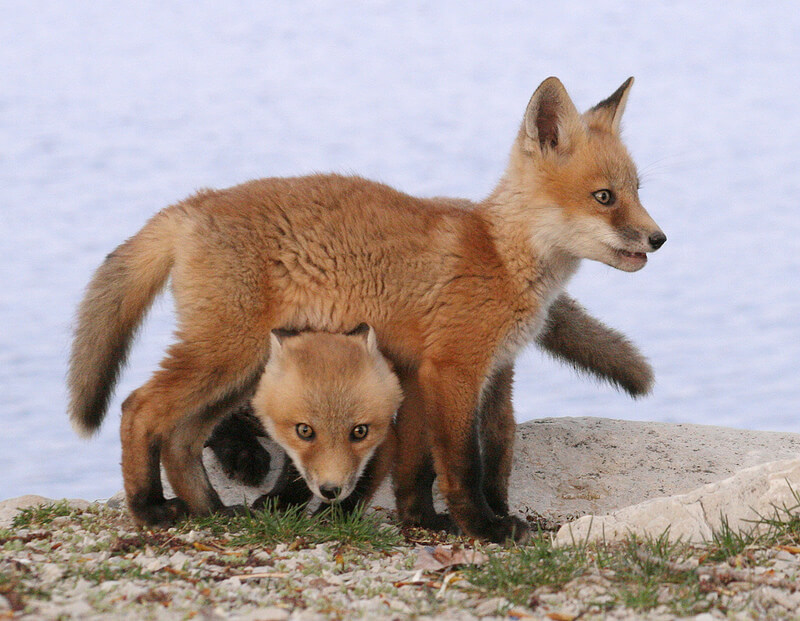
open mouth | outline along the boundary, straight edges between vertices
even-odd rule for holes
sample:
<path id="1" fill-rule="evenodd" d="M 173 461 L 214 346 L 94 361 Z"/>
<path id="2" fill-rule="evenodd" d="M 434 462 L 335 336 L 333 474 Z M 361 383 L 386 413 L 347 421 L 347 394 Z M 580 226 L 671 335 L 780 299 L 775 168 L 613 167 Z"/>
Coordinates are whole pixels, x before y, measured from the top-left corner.
<path id="1" fill-rule="evenodd" d="M 647 257 L 645 253 L 641 252 L 630 252 L 622 249 L 618 249 L 617 253 L 624 257 L 641 261 L 646 261 Z"/>
<path id="2" fill-rule="evenodd" d="M 644 252 L 634 252 L 612 247 L 613 250 L 617 258 L 617 263 L 615 267 L 628 271 L 637 271 L 646 265 L 647 257 Z"/>

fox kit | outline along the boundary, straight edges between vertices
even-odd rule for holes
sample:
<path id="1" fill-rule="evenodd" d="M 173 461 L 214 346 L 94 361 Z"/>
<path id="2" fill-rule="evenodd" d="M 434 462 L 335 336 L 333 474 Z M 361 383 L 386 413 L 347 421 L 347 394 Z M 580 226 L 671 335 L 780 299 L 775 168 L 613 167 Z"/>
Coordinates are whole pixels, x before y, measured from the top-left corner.
<path id="1" fill-rule="evenodd" d="M 648 391 L 652 378 L 648 365 L 628 342 L 589 316 L 562 291 L 584 257 L 626 271 L 638 271 L 667 239 L 639 202 L 637 170 L 620 139 L 619 124 L 632 80 L 585 114 L 579 114 L 559 79 L 549 77 L 534 91 L 511 149 L 507 169 L 492 193 L 474 207 L 455 201 L 416 198 L 363 178 L 329 175 L 255 180 L 226 190 L 201 192 L 156 214 L 139 232 L 116 249 L 97 270 L 79 308 L 69 374 L 71 418 L 78 432 L 89 433 L 97 429 L 135 329 L 170 275 L 179 321 L 177 339 L 150 380 L 125 399 L 121 425 L 123 479 L 131 513 L 142 523 L 166 523 L 186 513 L 204 514 L 222 507 L 207 479 L 200 457 L 205 438 L 225 413 L 252 394 L 269 357 L 270 331 L 280 326 L 338 332 L 365 320 L 374 328 L 382 352 L 393 364 L 405 395 L 396 422 L 397 444 L 393 481 L 400 518 L 408 523 L 434 523 L 430 486 L 435 474 L 454 523 L 467 534 L 493 541 L 526 538 L 526 524 L 508 513 L 507 488 L 514 429 L 511 395 L 514 358 L 532 340 L 572 364 L 610 379 L 637 395 Z M 160 457 L 178 499 L 164 500 L 157 478 Z M 631 362 L 639 369 L 630 375 L 618 362 Z"/>
<path id="2" fill-rule="evenodd" d="M 325 502 L 338 502 L 347 510 L 367 501 L 388 472 L 394 444 L 393 420 L 402 399 L 399 381 L 378 349 L 374 331 L 364 323 L 346 335 L 315 332 L 294 333 L 273 330 L 270 347 L 270 357 L 252 400 L 253 411 L 270 435 L 286 452 L 293 467 L 285 470 L 280 478 L 279 488 L 272 495 L 288 504 L 306 501 L 312 493 Z M 295 471 L 303 478 L 307 488 L 293 475 Z"/>

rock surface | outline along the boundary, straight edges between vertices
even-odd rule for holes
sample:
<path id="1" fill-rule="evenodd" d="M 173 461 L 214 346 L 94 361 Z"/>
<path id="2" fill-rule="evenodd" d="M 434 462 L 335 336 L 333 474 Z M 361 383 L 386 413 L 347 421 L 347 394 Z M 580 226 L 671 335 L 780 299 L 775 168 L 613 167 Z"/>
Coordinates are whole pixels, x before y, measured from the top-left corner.
<path id="1" fill-rule="evenodd" d="M 630 506 L 603 516 L 588 515 L 561 527 L 556 536 L 556 544 L 569 545 L 576 542 L 621 541 L 631 534 L 655 538 L 668 531 L 669 540 L 698 543 L 711 540 L 713 531 L 720 531 L 724 520 L 733 532 L 751 530 L 758 519 L 786 516 L 780 509 L 796 508 L 800 502 L 800 457 L 794 459 L 768 463 L 745 469 L 722 481 L 705 485 L 688 493 L 654 499 Z"/>
<path id="2" fill-rule="evenodd" d="M 587 514 L 603 514 L 654 498 L 686 493 L 703 485 L 724 479 L 743 469 L 760 464 L 800 456 L 800 434 L 742 430 L 704 425 L 639 422 L 593 418 L 549 418 L 518 425 L 510 492 L 510 505 L 522 512 L 533 511 L 557 521 Z"/>

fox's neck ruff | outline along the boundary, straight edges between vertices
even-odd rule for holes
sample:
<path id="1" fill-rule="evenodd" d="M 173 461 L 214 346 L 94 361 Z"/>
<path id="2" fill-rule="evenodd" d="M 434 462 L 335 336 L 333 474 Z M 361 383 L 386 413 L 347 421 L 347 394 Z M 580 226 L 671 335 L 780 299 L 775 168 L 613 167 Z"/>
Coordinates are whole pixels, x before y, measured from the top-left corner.
<path id="1" fill-rule="evenodd" d="M 518 177 L 507 172 L 487 199 L 480 203 L 477 209 L 487 222 L 493 235 L 496 248 L 503 260 L 509 273 L 521 291 L 534 293 L 546 307 L 563 287 L 579 267 L 580 259 L 562 249 L 557 243 L 558 226 L 555 221 L 559 216 L 557 207 L 544 204 L 536 200 L 535 189 L 513 181 Z"/>

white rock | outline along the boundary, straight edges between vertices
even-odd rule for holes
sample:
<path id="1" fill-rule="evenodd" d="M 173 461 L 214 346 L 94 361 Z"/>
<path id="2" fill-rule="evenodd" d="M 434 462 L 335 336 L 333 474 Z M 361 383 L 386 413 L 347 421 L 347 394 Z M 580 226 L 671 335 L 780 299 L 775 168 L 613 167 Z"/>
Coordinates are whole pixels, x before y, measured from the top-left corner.
<path id="1" fill-rule="evenodd" d="M 506 605 L 507 601 L 503 598 L 495 597 L 482 602 L 473 609 L 474 614 L 478 617 L 482 617 L 496 614 L 501 606 Z"/>
<path id="2" fill-rule="evenodd" d="M 187 562 L 191 560 L 189 556 L 182 552 L 178 551 L 173 554 L 169 559 L 169 563 L 172 568 L 177 570 L 181 570 Z"/>
<path id="3" fill-rule="evenodd" d="M 9 528 L 14 518 L 19 510 L 37 506 L 54 502 L 53 500 L 42 496 L 34 495 L 27 495 L 6 500 L 0 502 L 0 528 Z"/>
<path id="4" fill-rule="evenodd" d="M 58 581 L 63 577 L 64 570 L 54 563 L 48 563 L 43 566 L 39 572 L 39 578 L 45 583 L 50 583 Z"/>
<path id="5" fill-rule="evenodd" d="M 126 496 L 124 491 L 119 491 L 108 499 L 106 502 L 107 506 L 114 509 L 126 509 Z"/>
<path id="6" fill-rule="evenodd" d="M 794 459 L 768 463 L 746 469 L 722 481 L 703 486 L 689 493 L 650 500 L 603 516 L 585 516 L 561 528 L 556 537 L 556 543 L 561 545 L 573 542 L 606 540 L 611 541 L 619 540 L 631 533 L 656 537 L 668 529 L 671 540 L 680 538 L 684 541 L 699 542 L 710 539 L 712 531 L 720 528 L 724 515 L 733 531 L 750 529 L 759 516 L 773 516 L 775 508 L 796 505 L 791 489 L 800 489 L 800 457 Z"/>
<path id="7" fill-rule="evenodd" d="M 242 621 L 284 621 L 290 617 L 290 611 L 277 607 L 267 607 L 265 608 L 260 608 L 247 614 L 242 617 Z"/>

